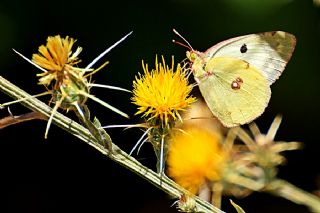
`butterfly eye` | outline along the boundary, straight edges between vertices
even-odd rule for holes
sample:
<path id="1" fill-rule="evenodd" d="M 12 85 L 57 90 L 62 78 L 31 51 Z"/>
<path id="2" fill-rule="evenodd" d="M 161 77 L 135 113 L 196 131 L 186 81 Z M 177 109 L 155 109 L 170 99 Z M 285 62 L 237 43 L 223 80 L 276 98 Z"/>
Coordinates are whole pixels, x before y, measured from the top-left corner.
<path id="1" fill-rule="evenodd" d="M 194 62 L 198 57 L 197 53 L 192 51 L 187 51 L 187 58 L 192 62 Z"/>
<path id="2" fill-rule="evenodd" d="M 247 46 L 248 45 L 244 44 L 240 47 L 240 52 L 242 53 L 246 53 L 248 49 L 247 50 Z"/>

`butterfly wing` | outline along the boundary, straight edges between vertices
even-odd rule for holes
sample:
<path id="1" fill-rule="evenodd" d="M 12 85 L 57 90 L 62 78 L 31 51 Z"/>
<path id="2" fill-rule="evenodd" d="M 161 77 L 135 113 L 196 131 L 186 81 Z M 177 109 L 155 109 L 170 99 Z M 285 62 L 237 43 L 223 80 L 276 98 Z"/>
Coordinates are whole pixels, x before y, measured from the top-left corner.
<path id="1" fill-rule="evenodd" d="M 268 103 L 271 95 L 271 91 L 267 80 L 260 71 L 250 64 L 240 59 L 228 57 L 214 57 L 207 62 L 204 68 L 207 74 L 200 79 L 195 79 L 200 82 L 199 84 L 200 90 L 207 104 L 212 112 L 222 123 L 225 127 L 232 127 L 247 123 L 253 120 L 262 114 Z M 195 67 L 194 71 L 197 73 L 197 69 L 201 67 Z"/>
<path id="2" fill-rule="evenodd" d="M 290 59 L 294 50 L 296 44 L 296 40 L 295 36 L 286 32 L 280 31 L 274 31 L 272 32 L 268 32 L 256 34 L 251 34 L 243 36 L 237 37 L 224 41 L 217 44 L 212 47 L 205 52 L 205 57 L 209 60 L 214 57 L 232 57 L 240 59 L 247 61 L 250 65 L 254 66 L 261 71 L 268 81 L 270 86 L 276 80 L 277 80 L 284 70 L 287 63 Z"/>

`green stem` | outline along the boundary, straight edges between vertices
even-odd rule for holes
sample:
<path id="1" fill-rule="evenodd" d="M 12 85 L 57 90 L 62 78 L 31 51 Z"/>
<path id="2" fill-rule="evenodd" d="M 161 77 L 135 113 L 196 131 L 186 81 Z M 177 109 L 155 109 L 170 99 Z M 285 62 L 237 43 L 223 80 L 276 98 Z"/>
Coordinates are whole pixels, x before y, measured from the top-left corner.
<path id="1" fill-rule="evenodd" d="M 181 197 L 181 195 L 188 193 L 187 191 L 165 176 L 161 176 L 153 171 L 144 166 L 134 158 L 130 156 L 113 143 L 112 146 L 114 154 L 109 154 L 109 151 L 104 147 L 90 134 L 89 130 L 85 128 L 76 122 L 63 115 L 60 113 L 56 112 L 53 117 L 52 122 L 61 128 L 77 137 L 100 152 L 108 157 L 112 160 L 121 165 L 127 168 L 136 174 L 140 176 L 171 196 L 176 199 Z M 39 112 L 49 118 L 51 114 L 52 109 L 44 103 L 35 98 L 33 98 L 27 93 L 5 79 L 0 76 L 0 90 L 7 94 L 15 99 L 20 99 L 27 98 L 20 103 L 33 111 Z M 222 211 L 197 197 L 195 197 L 197 208 L 199 212 L 221 213 Z"/>
<path id="2" fill-rule="evenodd" d="M 242 176 L 237 176 L 231 177 L 229 176 L 227 180 L 232 183 L 240 186 L 244 187 L 253 191 L 263 191 L 286 199 L 297 204 L 304 205 L 314 212 L 320 213 L 320 198 L 295 186 L 284 180 L 280 179 L 274 179 L 265 185 L 264 184 Z"/>
<path id="3" fill-rule="evenodd" d="M 274 195 L 282 197 L 293 202 L 297 204 L 304 205 L 310 208 L 311 211 L 320 213 L 320 198 L 297 187 L 284 180 L 278 179 L 274 179 L 276 180 L 271 181 L 264 190 Z"/>
<path id="4" fill-rule="evenodd" d="M 99 144 L 106 148 L 109 152 L 111 151 L 112 153 L 112 142 L 111 138 L 105 130 L 101 128 L 100 121 L 98 126 L 97 122 L 98 122 L 96 118 L 95 122 L 96 120 L 96 123 L 92 123 L 90 119 L 90 112 L 87 106 L 85 105 L 81 107 L 79 105 L 78 108 L 75 112 L 81 122 L 85 125 L 96 140 L 99 141 Z M 84 114 L 82 115 L 79 110 Z"/>

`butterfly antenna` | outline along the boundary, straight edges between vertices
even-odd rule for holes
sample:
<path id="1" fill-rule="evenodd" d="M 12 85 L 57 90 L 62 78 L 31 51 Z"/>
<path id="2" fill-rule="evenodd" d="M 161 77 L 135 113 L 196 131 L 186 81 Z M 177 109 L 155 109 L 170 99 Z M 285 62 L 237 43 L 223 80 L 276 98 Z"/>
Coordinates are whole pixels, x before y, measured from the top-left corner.
<path id="1" fill-rule="evenodd" d="M 184 44 L 175 40 L 172 41 L 177 44 L 187 48 L 191 50 L 194 50 L 188 41 L 179 33 L 174 29 L 173 28 L 173 32 L 181 38 L 186 44 Z"/>

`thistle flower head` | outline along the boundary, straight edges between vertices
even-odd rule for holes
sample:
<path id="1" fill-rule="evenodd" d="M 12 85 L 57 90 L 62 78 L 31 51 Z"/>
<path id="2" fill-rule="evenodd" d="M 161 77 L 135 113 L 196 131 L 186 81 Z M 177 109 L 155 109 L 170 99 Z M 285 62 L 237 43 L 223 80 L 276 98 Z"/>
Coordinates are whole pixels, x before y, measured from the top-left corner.
<path id="1" fill-rule="evenodd" d="M 179 63 L 175 69 L 173 57 L 171 67 L 165 64 L 164 58 L 162 56 L 162 63 L 156 59 L 155 68 L 149 71 L 148 66 L 142 62 L 144 73 L 144 75 L 139 74 L 133 83 L 134 88 L 133 93 L 132 102 L 138 106 L 138 112 L 135 114 L 141 114 L 149 120 L 159 119 L 161 123 L 167 125 L 171 121 L 173 121 L 180 117 L 179 111 L 185 110 L 191 103 L 195 102 L 195 98 L 189 95 L 192 89 L 192 85 L 189 85 L 186 73 L 184 73 Z"/>
<path id="2" fill-rule="evenodd" d="M 79 68 L 72 67 L 79 63 L 78 55 L 79 55 L 82 49 L 81 47 L 78 47 L 75 52 L 72 52 L 72 48 L 76 40 L 67 36 L 64 38 L 62 38 L 58 35 L 53 37 L 49 36 L 47 39 L 47 43 L 46 46 L 42 45 L 38 48 L 39 53 L 33 54 L 32 59 L 33 62 L 46 70 L 46 72 L 39 74 L 40 78 L 39 80 L 39 84 L 48 85 L 53 81 L 51 80 L 61 81 L 66 72 L 71 72 L 76 70 Z"/>
<path id="3" fill-rule="evenodd" d="M 67 78 L 63 78 L 61 82 L 59 82 L 59 88 L 52 91 L 52 101 L 56 103 L 57 101 L 62 100 L 60 105 L 59 107 L 66 110 L 75 109 L 76 105 L 81 106 L 83 106 L 86 102 L 88 98 L 85 94 L 89 94 L 89 89 L 90 89 L 87 84 L 87 82 L 85 78 L 79 79 L 73 79 L 73 77 L 69 77 Z"/>
<path id="4" fill-rule="evenodd" d="M 224 175 L 224 181 L 230 184 L 224 184 L 224 192 L 230 194 L 238 196 L 245 196 L 249 194 L 253 191 L 259 191 L 265 188 L 269 183 L 273 181 L 277 174 L 277 166 L 286 162 L 285 158 L 282 154 L 283 151 L 294 150 L 301 147 L 301 143 L 293 141 L 294 142 L 275 141 L 276 134 L 281 122 L 281 117 L 277 116 L 271 125 L 267 134 L 262 134 L 255 123 L 251 123 L 249 126 L 251 134 L 240 127 L 234 128 L 229 131 L 228 136 L 229 140 L 226 139 L 224 146 L 228 153 L 229 159 Z M 235 143 L 236 138 L 240 139 L 242 143 Z"/>
<path id="5" fill-rule="evenodd" d="M 198 212 L 197 209 L 195 199 L 190 196 L 183 194 L 182 194 L 179 199 L 179 200 L 175 202 L 177 207 L 178 211 L 183 212 Z"/>
<path id="6" fill-rule="evenodd" d="M 49 91 L 33 96 L 34 97 L 51 94 L 52 95 L 51 102 L 55 104 L 49 117 L 46 129 L 45 137 L 46 139 L 54 115 L 59 108 L 62 108 L 68 110 L 74 110 L 84 123 L 91 125 L 89 119 L 90 119 L 88 107 L 84 104 L 88 98 L 99 103 L 117 113 L 125 117 L 128 117 L 128 115 L 114 107 L 90 94 L 89 93 L 90 88 L 94 86 L 123 90 L 127 91 L 122 88 L 98 84 L 91 84 L 87 78 L 91 76 L 105 66 L 108 62 L 105 63 L 97 69 L 91 69 L 92 66 L 100 59 L 117 45 L 128 37 L 132 32 L 129 33 L 102 53 L 96 58 L 85 68 L 74 67 L 81 61 L 77 58 L 83 48 L 78 47 L 75 52 L 72 52 L 72 48 L 75 42 L 75 40 L 66 36 L 66 38 L 62 38 L 58 35 L 53 37 L 48 37 L 46 46 L 43 45 L 39 47 L 39 53 L 33 55 L 31 60 L 14 50 L 19 55 L 26 60 L 44 72 L 37 75 L 40 76 L 39 83 L 45 86 Z M 100 131 L 98 133 L 93 131 L 93 134 L 101 136 Z M 17 102 L 7 102 L 6 105 L 7 105 Z M 89 72 L 88 75 L 84 73 Z"/>
<path id="7" fill-rule="evenodd" d="M 226 157 L 224 151 L 221 147 L 221 135 L 217 132 L 211 131 L 205 128 L 205 129 L 198 126 L 189 126 L 182 131 L 178 131 L 171 137 L 169 146 L 167 163 L 168 167 L 168 175 L 172 177 L 176 182 L 194 194 L 198 192 L 199 188 L 208 182 L 221 180 L 223 167 Z"/>
<path id="8" fill-rule="evenodd" d="M 242 154 L 244 159 L 265 169 L 273 170 L 277 166 L 284 163 L 286 160 L 284 156 L 283 156 L 281 152 L 291 150 L 297 149 L 301 147 L 301 143 L 297 142 L 293 142 L 277 141 L 274 140 L 282 119 L 281 116 L 276 116 L 276 117 L 271 125 L 267 134 L 262 134 L 259 129 L 257 125 L 253 123 L 249 125 L 251 132 L 254 137 L 253 138 L 241 128 L 238 129 L 238 136 L 245 144 L 248 150 L 247 154 Z M 272 174 L 275 175 L 275 172 Z"/>

